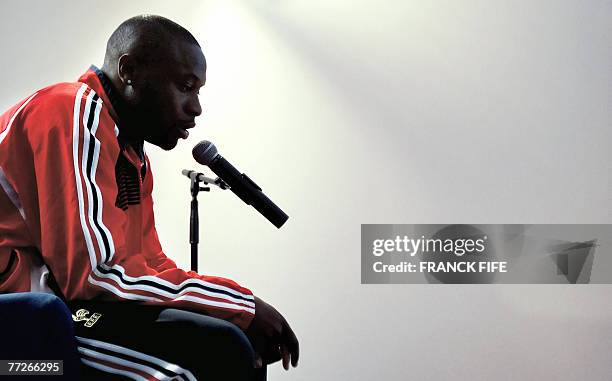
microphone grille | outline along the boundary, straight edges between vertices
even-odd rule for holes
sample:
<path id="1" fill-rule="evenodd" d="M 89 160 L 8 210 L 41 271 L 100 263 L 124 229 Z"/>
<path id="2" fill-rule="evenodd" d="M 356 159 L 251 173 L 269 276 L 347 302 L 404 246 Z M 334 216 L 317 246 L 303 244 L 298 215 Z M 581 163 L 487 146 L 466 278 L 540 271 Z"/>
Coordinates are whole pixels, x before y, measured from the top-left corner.
<path id="1" fill-rule="evenodd" d="M 211 162 L 218 154 L 218 152 L 214 144 L 208 141 L 204 140 L 195 145 L 192 151 L 193 158 L 199 163 L 208 166 Z"/>

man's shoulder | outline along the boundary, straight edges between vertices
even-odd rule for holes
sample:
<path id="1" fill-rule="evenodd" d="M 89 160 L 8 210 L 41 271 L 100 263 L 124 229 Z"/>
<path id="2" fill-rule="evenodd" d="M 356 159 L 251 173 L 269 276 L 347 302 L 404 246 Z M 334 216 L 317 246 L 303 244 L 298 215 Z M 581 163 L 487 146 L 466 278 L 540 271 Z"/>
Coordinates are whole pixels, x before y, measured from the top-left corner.
<path id="1" fill-rule="evenodd" d="M 78 87 L 78 83 L 59 83 L 45 87 L 25 97 L 2 113 L 2 118 L 7 120 L 12 119 L 18 116 L 35 114 L 39 111 L 45 111 L 45 109 L 55 109 L 59 111 L 63 107 L 57 107 L 63 105 L 68 106 L 71 98 L 73 104 Z"/>
<path id="2" fill-rule="evenodd" d="M 41 89 L 36 92 L 24 101 L 20 102 L 24 104 L 20 117 L 28 124 L 33 124 L 28 122 L 34 122 L 34 124 L 41 124 L 50 127 L 63 127 L 72 126 L 74 120 L 81 120 L 83 114 L 89 108 L 85 107 L 88 98 L 92 98 L 95 93 L 92 88 L 82 82 L 65 82 L 54 84 Z"/>
<path id="3" fill-rule="evenodd" d="M 51 85 L 39 90 L 20 102 L 12 109 L 8 111 L 6 117 L 10 119 L 14 129 L 21 130 L 30 142 L 43 142 L 53 138 L 55 143 L 62 142 L 71 143 L 73 138 L 75 122 L 79 122 L 77 128 L 81 129 L 95 114 L 95 119 L 100 128 L 96 128 L 97 136 L 108 142 L 117 138 L 114 129 L 115 125 L 107 110 L 100 107 L 91 107 L 95 103 L 102 102 L 94 97 L 95 93 L 92 88 L 82 82 L 65 82 Z"/>
<path id="4" fill-rule="evenodd" d="M 63 82 L 48 86 L 37 91 L 32 99 L 30 107 L 33 109 L 41 109 L 41 111 L 50 111 L 54 110 L 58 111 L 62 111 L 66 109 L 72 109 L 75 103 L 75 99 L 79 93 L 79 89 L 85 84 L 78 82 Z"/>

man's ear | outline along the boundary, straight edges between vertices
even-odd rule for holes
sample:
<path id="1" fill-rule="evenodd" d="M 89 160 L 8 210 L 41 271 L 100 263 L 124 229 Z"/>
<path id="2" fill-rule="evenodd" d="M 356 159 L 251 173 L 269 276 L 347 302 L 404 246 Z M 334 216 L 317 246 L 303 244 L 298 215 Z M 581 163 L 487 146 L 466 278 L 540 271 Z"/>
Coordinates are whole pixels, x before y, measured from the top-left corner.
<path id="1" fill-rule="evenodd" d="M 133 56 L 129 54 L 124 54 L 117 60 L 117 77 L 121 82 L 124 88 L 126 87 L 133 86 L 135 82 L 136 68 L 136 64 Z"/>
<path id="2" fill-rule="evenodd" d="M 117 60 L 117 76 L 120 88 L 117 88 L 121 94 L 124 101 L 129 105 L 134 105 L 139 103 L 139 91 L 137 91 L 139 84 L 139 78 L 137 75 L 137 64 L 133 56 L 128 54 L 124 54 Z"/>

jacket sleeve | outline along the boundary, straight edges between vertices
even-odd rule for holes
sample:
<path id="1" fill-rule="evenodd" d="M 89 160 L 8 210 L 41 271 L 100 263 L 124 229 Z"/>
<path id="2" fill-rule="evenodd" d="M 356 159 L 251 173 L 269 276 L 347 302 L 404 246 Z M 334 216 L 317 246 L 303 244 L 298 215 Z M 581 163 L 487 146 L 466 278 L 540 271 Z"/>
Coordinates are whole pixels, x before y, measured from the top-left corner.
<path id="1" fill-rule="evenodd" d="M 40 249 L 45 261 L 53 273 L 67 300 L 85 299 L 130 300 L 145 303 L 192 310 L 233 322 L 245 330 L 256 312 L 252 292 L 228 279 L 187 272 L 177 268 L 175 263 L 163 254 L 155 231 L 151 198 L 149 194 L 141 200 L 142 219 L 141 236 L 132 236 L 133 230 L 128 229 L 128 214 L 114 205 L 118 194 L 115 173 L 115 164 L 120 153 L 115 125 L 100 98 L 87 86 L 83 84 L 69 104 L 48 105 L 40 109 L 41 118 L 52 113 L 57 116 L 46 131 L 31 132 L 31 144 L 33 149 L 39 199 L 40 231 Z M 142 240 L 143 244 L 135 245 L 130 240 Z M 133 247 L 141 247 L 140 251 L 134 251 Z"/>
<path id="2" fill-rule="evenodd" d="M 142 222 L 143 252 L 148 266 L 160 272 L 166 270 L 177 268 L 176 263 L 164 254 L 155 226 L 152 193 L 152 174 L 149 169 L 147 179 L 143 185 L 144 193 L 142 200 Z M 150 168 L 150 165 L 147 159 L 147 167 Z"/>

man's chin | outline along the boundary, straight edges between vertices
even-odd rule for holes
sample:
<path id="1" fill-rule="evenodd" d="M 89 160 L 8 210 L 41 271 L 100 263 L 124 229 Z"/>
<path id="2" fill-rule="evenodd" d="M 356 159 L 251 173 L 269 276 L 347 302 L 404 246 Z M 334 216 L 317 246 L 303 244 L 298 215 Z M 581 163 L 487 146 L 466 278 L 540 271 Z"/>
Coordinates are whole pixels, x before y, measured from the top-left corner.
<path id="1" fill-rule="evenodd" d="M 171 142 L 167 142 L 163 145 L 160 145 L 160 149 L 161 148 L 167 151 L 174 149 L 177 146 L 178 140 L 175 140 Z"/>
<path id="2" fill-rule="evenodd" d="M 150 143 L 154 145 L 159 147 L 164 150 L 169 151 L 176 147 L 177 143 L 178 143 L 178 139 L 171 139 L 173 140 L 161 141 L 147 141 Z"/>

